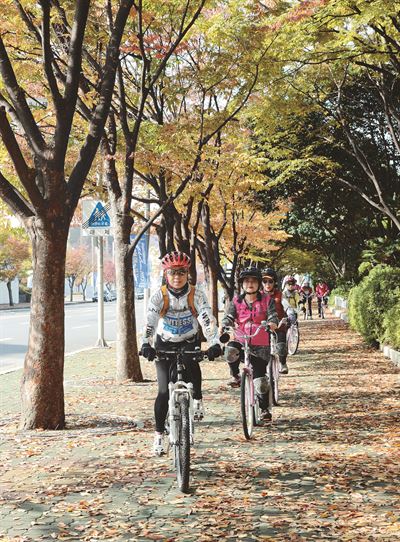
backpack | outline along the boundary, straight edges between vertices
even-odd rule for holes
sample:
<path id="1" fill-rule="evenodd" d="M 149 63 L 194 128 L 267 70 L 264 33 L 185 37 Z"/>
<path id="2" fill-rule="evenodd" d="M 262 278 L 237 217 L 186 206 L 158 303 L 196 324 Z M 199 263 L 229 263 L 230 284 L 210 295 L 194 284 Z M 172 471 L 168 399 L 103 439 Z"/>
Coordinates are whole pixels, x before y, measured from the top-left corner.
<path id="1" fill-rule="evenodd" d="M 161 286 L 161 290 L 163 297 L 163 306 L 160 312 L 160 317 L 164 317 L 167 312 L 169 307 L 169 297 L 167 287 L 166 285 Z M 189 308 L 191 311 L 194 318 L 198 318 L 198 313 L 195 307 L 194 302 L 195 290 L 195 286 L 190 286 L 190 289 L 187 298 Z"/>

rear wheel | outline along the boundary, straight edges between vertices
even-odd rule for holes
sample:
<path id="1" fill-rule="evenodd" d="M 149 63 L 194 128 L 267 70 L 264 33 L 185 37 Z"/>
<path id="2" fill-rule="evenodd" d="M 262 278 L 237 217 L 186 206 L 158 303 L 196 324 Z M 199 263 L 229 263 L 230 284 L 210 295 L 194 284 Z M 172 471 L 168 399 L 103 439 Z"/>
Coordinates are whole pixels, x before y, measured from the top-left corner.
<path id="1" fill-rule="evenodd" d="M 269 367 L 269 373 L 270 387 L 272 395 L 272 402 L 274 406 L 278 406 L 279 396 L 279 389 L 280 363 L 279 359 L 277 355 L 273 355 L 270 362 Z"/>
<path id="2" fill-rule="evenodd" d="M 187 493 L 189 489 L 190 461 L 190 429 L 189 406 L 189 402 L 187 396 L 182 396 L 178 398 L 179 419 L 178 426 L 178 442 L 175 446 L 175 459 L 177 474 L 177 480 L 179 489 L 184 493 Z"/>
<path id="3" fill-rule="evenodd" d="M 300 335 L 299 334 L 299 329 L 297 323 L 296 324 L 292 324 L 289 328 L 287 332 L 287 343 L 288 355 L 292 355 L 296 354 L 298 348 Z"/>
<path id="4" fill-rule="evenodd" d="M 254 411 L 253 406 L 251 403 L 251 385 L 250 376 L 247 372 L 243 372 L 241 382 L 241 410 L 242 424 L 245 437 L 248 441 L 252 436 L 254 423 Z"/>

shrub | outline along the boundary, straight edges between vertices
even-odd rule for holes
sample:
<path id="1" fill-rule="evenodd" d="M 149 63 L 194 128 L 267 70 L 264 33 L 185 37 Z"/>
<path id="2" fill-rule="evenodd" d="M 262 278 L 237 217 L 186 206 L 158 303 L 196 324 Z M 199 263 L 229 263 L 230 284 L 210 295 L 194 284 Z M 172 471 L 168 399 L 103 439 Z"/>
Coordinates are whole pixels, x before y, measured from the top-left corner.
<path id="1" fill-rule="evenodd" d="M 383 338 L 383 342 L 388 345 L 400 351 L 400 303 L 398 303 L 394 306 L 388 310 L 384 317 L 384 324 L 385 332 Z"/>
<path id="2" fill-rule="evenodd" d="M 367 342 L 374 345 L 384 340 L 387 335 L 386 330 L 389 324 L 391 329 L 396 327 L 396 320 L 392 322 L 391 310 L 400 304 L 400 269 L 382 265 L 379 265 L 372 269 L 368 276 L 361 281 L 359 285 L 351 289 L 349 297 L 349 321 L 352 328 L 360 332 Z M 390 336 L 393 337 L 393 330 Z"/>

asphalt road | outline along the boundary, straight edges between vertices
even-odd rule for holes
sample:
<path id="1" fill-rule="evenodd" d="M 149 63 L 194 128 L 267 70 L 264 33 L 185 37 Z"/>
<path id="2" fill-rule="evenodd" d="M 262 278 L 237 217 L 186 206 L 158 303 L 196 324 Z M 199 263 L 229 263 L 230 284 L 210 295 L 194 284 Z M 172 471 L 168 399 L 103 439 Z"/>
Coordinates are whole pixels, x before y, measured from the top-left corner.
<path id="1" fill-rule="evenodd" d="M 15 370 L 23 367 L 24 359 L 27 350 L 30 313 L 30 309 L 16 309 L 0 311 L 0 374 Z M 66 354 L 95 346 L 98 338 L 98 303 L 78 303 L 65 306 L 65 332 Z M 104 303 L 104 330 L 105 340 L 111 342 L 116 340 L 116 301 Z M 143 305 L 143 300 L 137 300 L 136 305 L 137 328 L 139 332 L 144 324 Z"/>

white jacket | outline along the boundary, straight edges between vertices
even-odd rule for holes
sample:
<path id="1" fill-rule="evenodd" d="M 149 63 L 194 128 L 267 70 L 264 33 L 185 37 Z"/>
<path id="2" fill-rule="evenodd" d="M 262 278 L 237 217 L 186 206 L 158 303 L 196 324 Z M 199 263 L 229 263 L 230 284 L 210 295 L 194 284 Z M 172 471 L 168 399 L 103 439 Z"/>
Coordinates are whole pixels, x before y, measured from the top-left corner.
<path id="1" fill-rule="evenodd" d="M 142 342 L 152 344 L 155 333 L 160 336 L 163 341 L 175 342 L 179 342 L 194 338 L 198 332 L 200 323 L 205 337 L 210 345 L 219 344 L 218 328 L 206 295 L 200 287 L 196 286 L 194 298 L 194 306 L 198 314 L 197 318 L 194 317 L 188 304 L 188 292 L 179 297 L 175 297 L 168 289 L 169 305 L 167 313 L 161 318 L 160 313 L 164 305 L 163 295 L 160 288 L 150 299 L 147 316 L 147 321 Z"/>

